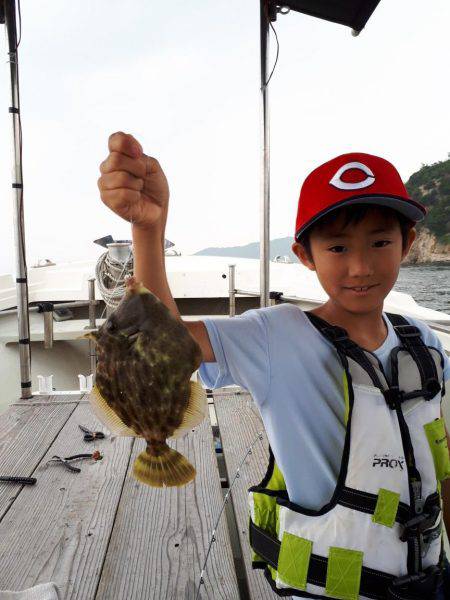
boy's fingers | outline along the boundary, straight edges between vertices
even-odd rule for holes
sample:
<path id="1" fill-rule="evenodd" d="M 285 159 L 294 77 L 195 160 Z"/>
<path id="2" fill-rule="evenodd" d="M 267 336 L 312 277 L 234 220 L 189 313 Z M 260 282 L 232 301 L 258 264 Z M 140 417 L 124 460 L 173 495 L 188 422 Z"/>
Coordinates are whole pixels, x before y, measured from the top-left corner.
<path id="1" fill-rule="evenodd" d="M 108 142 L 108 147 L 110 152 L 119 152 L 127 155 L 132 158 L 137 158 L 142 154 L 143 150 L 141 144 L 132 136 L 123 132 L 119 131 L 110 135 Z"/>
<path id="2" fill-rule="evenodd" d="M 124 188 L 120 189 L 114 190 L 102 190 L 100 195 L 103 202 L 112 210 L 124 218 L 127 218 L 130 211 L 130 207 L 136 204 L 136 203 L 140 198 L 140 192 Z"/>
<path id="3" fill-rule="evenodd" d="M 160 164 L 156 158 L 149 156 L 145 156 L 146 159 L 145 164 L 146 174 L 150 174 L 155 173 L 162 170 Z"/>
<path id="4" fill-rule="evenodd" d="M 112 151 L 109 155 L 100 165 L 100 171 L 102 174 L 111 173 L 117 171 L 125 171 L 137 177 L 141 178 L 145 177 L 147 170 L 146 165 L 146 161 L 144 157 L 138 159 L 129 157 L 122 153 L 114 151 Z"/>
<path id="5" fill-rule="evenodd" d="M 100 190 L 113 190 L 123 188 L 130 189 L 136 191 L 141 191 L 144 186 L 144 181 L 142 178 L 138 178 L 124 171 L 114 171 L 114 172 L 105 174 L 100 177 L 97 183 Z"/>

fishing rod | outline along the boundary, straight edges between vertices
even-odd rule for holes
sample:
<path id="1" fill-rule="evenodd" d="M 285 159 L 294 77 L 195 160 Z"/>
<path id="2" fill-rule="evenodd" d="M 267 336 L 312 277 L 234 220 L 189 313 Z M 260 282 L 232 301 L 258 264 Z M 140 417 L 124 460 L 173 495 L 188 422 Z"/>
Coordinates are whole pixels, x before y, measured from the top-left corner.
<path id="1" fill-rule="evenodd" d="M 238 478 L 240 478 L 240 471 L 247 457 L 252 454 L 253 448 L 258 441 L 258 440 L 262 441 L 264 436 L 264 432 L 260 431 L 255 438 L 247 450 L 238 467 L 235 473 L 231 484 L 224 498 L 222 505 L 220 509 L 213 529 L 211 535 L 205 558 L 200 574 L 199 580 L 196 593 L 195 600 L 198 600 L 201 587 L 205 582 L 204 578 L 207 563 L 213 543 L 216 542 L 216 534 L 222 514 L 223 514 L 224 508 L 227 503 L 232 490 Z"/>

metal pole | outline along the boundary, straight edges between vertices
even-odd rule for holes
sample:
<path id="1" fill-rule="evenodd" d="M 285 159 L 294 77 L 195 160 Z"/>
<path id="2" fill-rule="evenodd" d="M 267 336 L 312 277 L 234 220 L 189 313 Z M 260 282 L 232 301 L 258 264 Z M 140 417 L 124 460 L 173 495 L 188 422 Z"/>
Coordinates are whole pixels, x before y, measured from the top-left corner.
<path id="1" fill-rule="evenodd" d="M 268 90 L 266 85 L 268 73 L 269 25 L 270 11 L 270 0 L 260 0 L 260 50 L 261 72 L 261 130 L 262 140 L 261 163 L 261 189 L 260 212 L 260 301 L 261 307 L 269 307 L 269 260 L 270 240 L 269 236 L 270 228 L 270 167 L 269 163 L 270 153 L 269 120 Z"/>
<path id="2" fill-rule="evenodd" d="M 11 88 L 11 105 L 8 109 L 12 119 L 13 143 L 13 169 L 12 182 L 14 209 L 14 230 L 16 257 L 16 283 L 18 314 L 19 348 L 21 383 L 21 398 L 32 398 L 31 379 L 31 352 L 29 334 L 28 294 L 24 223 L 23 204 L 22 155 L 21 149 L 22 143 L 21 136 L 17 41 L 16 12 L 16 5 L 15 0 L 3 0 L 5 21 L 8 43 L 8 52 L 10 68 Z"/>
<path id="3" fill-rule="evenodd" d="M 89 327 L 95 330 L 96 326 L 96 314 L 95 285 L 95 278 L 91 278 L 88 280 L 89 290 Z M 89 340 L 90 371 L 93 376 L 93 383 L 95 383 L 96 375 L 97 358 L 96 351 L 96 346 L 94 340 Z"/>
<path id="4" fill-rule="evenodd" d="M 44 322 L 44 349 L 48 349 L 53 347 L 54 336 L 53 323 L 53 311 L 51 307 L 49 310 L 44 310 L 43 314 Z"/>
<path id="5" fill-rule="evenodd" d="M 235 314 L 235 297 L 236 293 L 235 286 L 235 265 L 230 263 L 229 268 L 229 316 L 234 318 Z"/>

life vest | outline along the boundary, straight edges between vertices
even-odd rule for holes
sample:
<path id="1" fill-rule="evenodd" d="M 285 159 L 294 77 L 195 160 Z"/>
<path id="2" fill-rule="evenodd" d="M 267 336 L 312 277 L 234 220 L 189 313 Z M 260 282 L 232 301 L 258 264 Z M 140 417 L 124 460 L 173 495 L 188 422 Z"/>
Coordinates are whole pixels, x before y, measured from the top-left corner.
<path id="1" fill-rule="evenodd" d="M 281 596 L 294 595 L 307 598 L 421 600 L 432 600 L 442 580 L 443 555 L 441 481 L 450 476 L 450 463 L 444 423 L 440 411 L 443 388 L 443 357 L 437 349 L 424 344 L 419 330 L 399 315 L 388 315 L 400 342 L 391 352 L 391 381 L 389 385 L 377 357 L 350 340 L 345 330 L 307 313 L 312 323 L 334 345 L 343 367 L 343 386 L 346 411 L 346 433 L 341 467 L 334 493 L 330 501 L 319 510 L 311 510 L 290 501 L 283 477 L 269 445 L 269 465 L 263 481 L 249 489 L 249 531 L 253 568 L 262 568 L 274 592 Z"/>

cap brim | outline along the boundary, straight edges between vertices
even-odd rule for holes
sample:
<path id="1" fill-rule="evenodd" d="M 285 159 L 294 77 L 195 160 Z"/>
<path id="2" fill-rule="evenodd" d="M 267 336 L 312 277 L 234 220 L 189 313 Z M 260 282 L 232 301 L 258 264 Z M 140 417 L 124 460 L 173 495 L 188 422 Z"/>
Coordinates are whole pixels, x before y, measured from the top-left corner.
<path id="1" fill-rule="evenodd" d="M 402 214 L 409 219 L 415 222 L 422 221 L 426 213 L 425 207 L 411 199 L 402 198 L 393 196 L 383 196 L 367 196 L 353 197 L 335 204 L 320 212 L 296 232 L 295 239 L 298 240 L 301 235 L 315 223 L 324 216 L 342 207 L 357 204 L 367 204 L 391 208 Z"/>

